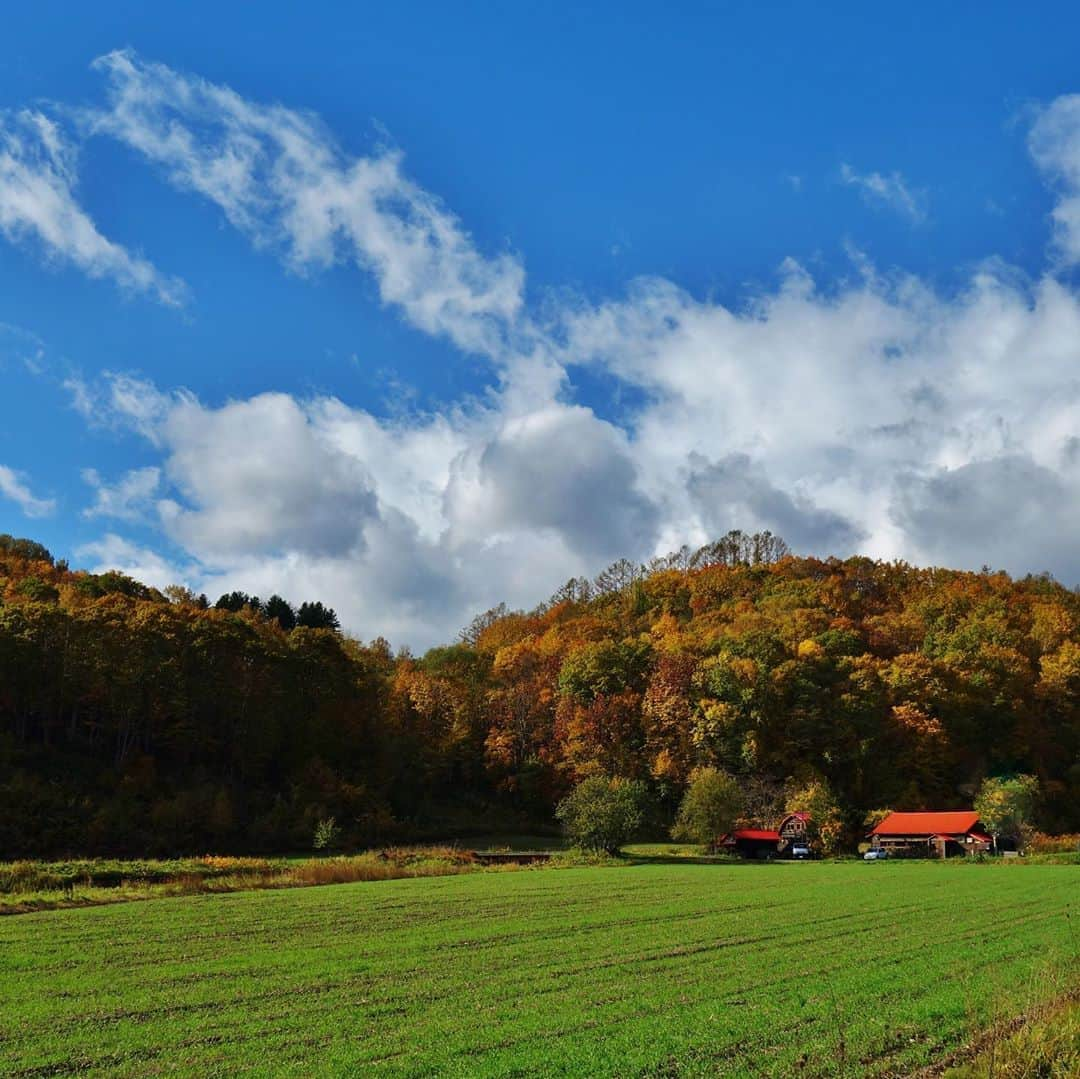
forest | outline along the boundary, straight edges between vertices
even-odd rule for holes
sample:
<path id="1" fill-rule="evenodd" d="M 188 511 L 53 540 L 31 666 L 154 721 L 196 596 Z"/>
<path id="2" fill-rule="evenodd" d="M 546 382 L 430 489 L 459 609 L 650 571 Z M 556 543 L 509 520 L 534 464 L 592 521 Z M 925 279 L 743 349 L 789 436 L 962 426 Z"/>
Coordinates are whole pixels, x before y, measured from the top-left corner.
<path id="1" fill-rule="evenodd" d="M 339 629 L 330 596 L 299 605 L 230 593 L 214 604 L 178 586 L 159 592 L 121 574 L 75 572 L 34 541 L 0 535 L 0 857 L 310 850 L 314 833 L 332 818 L 342 845 L 357 846 L 553 826 L 554 805 L 578 782 L 596 774 L 640 780 L 650 790 L 650 823 L 659 834 L 670 823 L 694 768 L 712 765 L 738 776 L 747 794 L 747 821 L 766 823 L 793 785 L 827 799 L 852 844 L 881 809 L 967 808 L 982 778 L 1023 773 L 1039 777 L 1038 825 L 1046 831 L 1080 831 L 1080 595 L 1047 577 L 915 567 L 901 562 L 795 557 L 778 537 L 735 533 L 693 552 L 685 549 L 645 565 L 620 560 L 593 580 L 573 579 L 533 611 L 491 610 L 477 617 L 454 642 L 417 657 L 380 639 L 362 643 Z"/>

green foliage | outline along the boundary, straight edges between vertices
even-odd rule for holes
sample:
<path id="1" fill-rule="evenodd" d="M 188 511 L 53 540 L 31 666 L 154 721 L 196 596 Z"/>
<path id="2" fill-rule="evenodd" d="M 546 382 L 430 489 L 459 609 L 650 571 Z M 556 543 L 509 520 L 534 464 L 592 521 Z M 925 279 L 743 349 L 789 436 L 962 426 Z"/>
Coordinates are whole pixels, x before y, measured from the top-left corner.
<path id="1" fill-rule="evenodd" d="M 55 587 L 37 577 L 31 576 L 22 579 L 16 586 L 16 593 L 36 602 L 45 603 L 53 603 L 59 599 L 59 592 Z"/>
<path id="2" fill-rule="evenodd" d="M 330 608 L 326 607 L 319 601 L 302 603 L 296 615 L 296 625 L 313 629 L 338 630 L 340 625 L 336 613 Z"/>
<path id="3" fill-rule="evenodd" d="M 117 571 L 108 571 L 101 574 L 91 574 L 87 573 L 75 575 L 74 588 L 84 596 L 99 598 L 113 593 L 141 599 L 153 599 L 154 591 L 141 583 L 126 575 Z"/>
<path id="4" fill-rule="evenodd" d="M 39 561 L 52 565 L 54 561 L 52 554 L 41 544 L 29 539 L 15 537 L 9 534 L 3 533 L 0 537 L 0 555 L 7 554 L 29 562 Z"/>
<path id="5" fill-rule="evenodd" d="M 842 813 L 835 796 L 825 781 L 820 778 L 812 778 L 807 782 L 793 785 L 788 792 L 785 806 L 787 813 L 805 812 L 810 817 L 811 838 L 817 842 L 823 854 L 833 855 L 839 852 L 844 839 L 844 823 Z"/>
<path id="6" fill-rule="evenodd" d="M 715 849 L 717 840 L 725 833 L 731 831 L 743 810 L 744 802 L 741 785 L 734 777 L 712 766 L 695 769 L 690 778 L 690 783 L 680 805 L 671 834 L 674 840 L 696 843 Z"/>
<path id="7" fill-rule="evenodd" d="M 613 696 L 628 690 L 640 691 L 644 686 L 652 651 L 649 641 L 624 640 L 585 645 L 570 654 L 563 664 L 559 676 L 559 689 L 582 703 L 587 703 L 600 696 Z"/>
<path id="8" fill-rule="evenodd" d="M 263 607 L 263 613 L 268 621 L 276 621 L 285 632 L 291 631 L 297 625 L 297 618 L 296 613 L 291 605 L 279 595 L 273 594 Z"/>
<path id="9" fill-rule="evenodd" d="M 341 831 L 334 817 L 329 817 L 318 821 L 315 827 L 313 839 L 313 849 L 320 851 L 336 849 L 340 845 Z"/>
<path id="10" fill-rule="evenodd" d="M 643 783 L 624 779 L 593 776 L 583 781 L 558 804 L 555 814 L 573 843 L 583 849 L 616 855 L 622 845 L 630 839 L 640 827 L 644 818 L 647 791 Z"/>
<path id="11" fill-rule="evenodd" d="M 1022 848 L 1029 842 L 1034 832 L 1033 821 L 1040 793 L 1039 783 L 1036 777 L 1027 774 L 1006 778 L 988 778 L 983 781 L 974 801 L 974 808 L 980 819 L 996 840 L 1006 839 L 1014 841 Z"/>

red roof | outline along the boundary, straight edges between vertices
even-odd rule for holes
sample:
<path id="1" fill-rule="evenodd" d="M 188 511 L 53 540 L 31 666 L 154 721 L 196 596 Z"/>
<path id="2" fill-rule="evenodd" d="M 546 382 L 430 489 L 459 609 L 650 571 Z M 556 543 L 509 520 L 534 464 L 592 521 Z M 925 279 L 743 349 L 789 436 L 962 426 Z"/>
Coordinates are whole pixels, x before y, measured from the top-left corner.
<path id="1" fill-rule="evenodd" d="M 978 824 L 978 815 L 973 811 L 952 811 L 948 812 L 893 812 L 878 824 L 870 834 L 884 836 L 936 835 L 940 834 L 957 835 L 968 833 Z"/>
<path id="2" fill-rule="evenodd" d="M 992 841 L 991 837 L 981 832 L 973 831 L 969 833 L 971 838 L 980 842 L 991 843 Z"/>
<path id="3" fill-rule="evenodd" d="M 774 830 L 756 829 L 736 829 L 729 837 L 734 840 L 743 840 L 766 841 L 778 842 L 780 838 L 779 832 Z"/>

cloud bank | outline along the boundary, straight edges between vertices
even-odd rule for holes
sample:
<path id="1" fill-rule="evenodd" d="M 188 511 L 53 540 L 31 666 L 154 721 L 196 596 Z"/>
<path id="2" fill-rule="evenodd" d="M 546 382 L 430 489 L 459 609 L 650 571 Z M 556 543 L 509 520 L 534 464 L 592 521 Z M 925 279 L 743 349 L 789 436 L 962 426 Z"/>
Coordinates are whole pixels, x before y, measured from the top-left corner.
<path id="1" fill-rule="evenodd" d="M 84 133 L 122 140 L 178 188 L 210 200 L 255 247 L 298 273 L 349 262 L 375 278 L 382 302 L 414 327 L 489 362 L 488 391 L 437 411 L 380 418 L 332 394 L 299 398 L 271 391 L 220 403 L 120 372 L 69 385 L 75 404 L 92 423 L 136 432 L 157 460 L 116 479 L 87 475 L 96 495 L 88 514 L 156 528 L 174 561 L 112 532 L 85 554 L 163 584 L 169 575 L 212 593 L 233 588 L 329 601 L 352 631 L 422 647 L 451 637 L 476 611 L 500 602 L 530 606 L 571 575 L 594 573 L 616 557 L 644 558 L 738 528 L 773 530 L 801 553 L 876 556 L 1027 572 L 1048 569 L 1070 585 L 1080 581 L 1080 555 L 1075 550 L 1080 489 L 1080 296 L 1056 271 L 1080 252 L 1080 106 L 1062 98 L 1037 115 L 1030 137 L 1033 159 L 1055 187 L 1054 263 L 1034 280 L 995 260 L 974 269 L 961 290 L 944 296 L 913 276 L 880 273 L 861 257 L 845 282 L 818 282 L 794 259 L 782 265 L 776 285 L 736 307 L 699 299 L 664 278 L 643 279 L 608 301 L 529 296 L 523 262 L 514 253 L 483 253 L 448 207 L 408 179 L 399 153 L 350 156 L 311 114 L 246 100 L 233 91 L 121 51 L 97 61 L 107 86 L 105 103 L 77 114 Z M 576 393 L 582 372 L 599 373 L 634 391 L 617 422 L 597 415 Z M 846 181 L 917 221 L 925 211 L 901 177 L 849 172 Z"/>

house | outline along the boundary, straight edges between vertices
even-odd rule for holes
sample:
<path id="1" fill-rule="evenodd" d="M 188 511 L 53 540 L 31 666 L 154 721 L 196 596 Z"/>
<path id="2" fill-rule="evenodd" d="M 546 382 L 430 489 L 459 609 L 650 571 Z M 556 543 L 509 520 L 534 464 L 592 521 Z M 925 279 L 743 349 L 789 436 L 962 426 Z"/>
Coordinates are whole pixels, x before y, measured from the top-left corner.
<path id="1" fill-rule="evenodd" d="M 952 855 L 981 853 L 991 849 L 994 843 L 974 811 L 951 811 L 947 812 L 894 812 L 885 817 L 869 834 L 872 847 L 901 855 L 945 858 Z"/>
<path id="2" fill-rule="evenodd" d="M 776 830 L 743 828 L 723 835 L 718 842 L 718 846 L 727 851 L 737 853 L 745 858 L 770 859 L 776 856 L 780 839 L 780 832 Z"/>
<path id="3" fill-rule="evenodd" d="M 796 812 L 787 815 L 781 822 L 778 829 L 779 840 L 777 846 L 778 854 L 782 857 L 795 857 L 797 851 L 805 852 L 801 857 L 809 853 L 811 846 L 811 819 L 809 814 L 805 812 Z"/>

